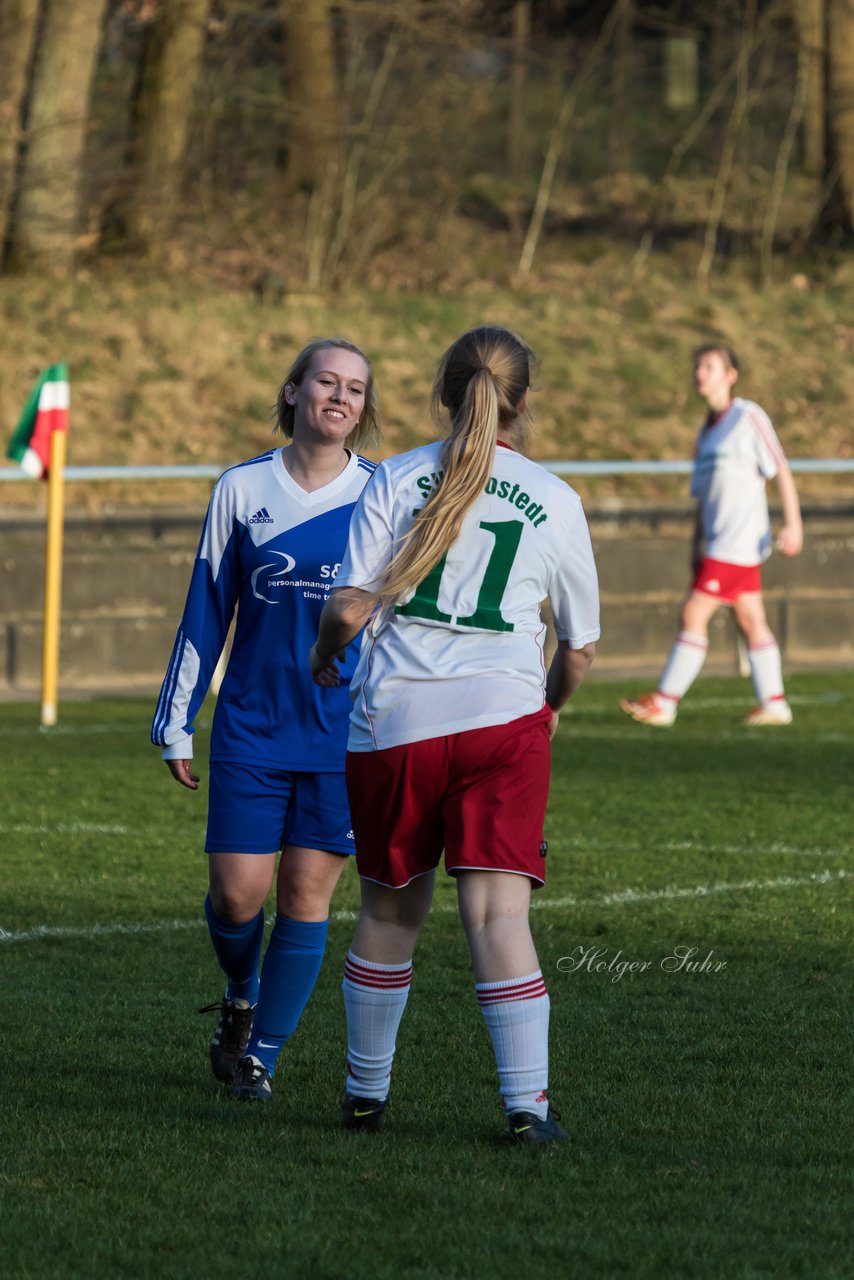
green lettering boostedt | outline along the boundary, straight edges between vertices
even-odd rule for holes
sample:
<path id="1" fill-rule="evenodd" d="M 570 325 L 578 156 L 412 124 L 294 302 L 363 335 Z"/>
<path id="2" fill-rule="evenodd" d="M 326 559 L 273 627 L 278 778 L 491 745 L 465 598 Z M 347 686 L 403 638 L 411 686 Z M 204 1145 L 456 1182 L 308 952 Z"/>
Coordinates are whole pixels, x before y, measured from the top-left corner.
<path id="1" fill-rule="evenodd" d="M 518 483 L 511 486 L 508 480 L 499 481 L 493 476 L 486 482 L 485 491 L 489 495 L 497 494 L 498 497 L 506 500 L 519 510 L 537 527 L 547 521 L 548 517 L 541 504 L 534 502 L 525 491 L 520 492 Z M 417 486 L 426 497 L 441 480 L 445 472 L 424 474 L 417 479 Z"/>

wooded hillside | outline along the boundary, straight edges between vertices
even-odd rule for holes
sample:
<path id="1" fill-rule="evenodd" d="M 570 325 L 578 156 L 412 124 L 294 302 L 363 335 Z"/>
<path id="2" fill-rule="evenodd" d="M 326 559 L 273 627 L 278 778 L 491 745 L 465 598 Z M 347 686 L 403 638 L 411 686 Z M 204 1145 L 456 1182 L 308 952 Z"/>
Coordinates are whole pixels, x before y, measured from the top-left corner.
<path id="1" fill-rule="evenodd" d="M 428 280 L 454 273 L 443 247 L 443 227 L 460 211 L 506 230 L 500 268 L 527 276 L 554 221 L 556 192 L 600 185 L 636 243 L 636 270 L 678 226 L 699 245 L 695 275 L 706 283 L 730 252 L 751 255 L 757 280 L 766 280 L 775 255 L 851 236 L 854 201 L 854 2 L 847 0 L 722 0 L 711 7 L 694 2 L 510 0 L 266 0 L 0 0 L 0 227 L 6 270 L 36 265 L 57 273 L 84 259 L 124 252 L 169 265 L 178 246 L 208 258 L 243 253 L 245 272 L 308 288 L 365 280 L 376 257 L 403 244 Z M 696 183 L 697 199 L 686 226 L 677 199 L 680 178 Z"/>

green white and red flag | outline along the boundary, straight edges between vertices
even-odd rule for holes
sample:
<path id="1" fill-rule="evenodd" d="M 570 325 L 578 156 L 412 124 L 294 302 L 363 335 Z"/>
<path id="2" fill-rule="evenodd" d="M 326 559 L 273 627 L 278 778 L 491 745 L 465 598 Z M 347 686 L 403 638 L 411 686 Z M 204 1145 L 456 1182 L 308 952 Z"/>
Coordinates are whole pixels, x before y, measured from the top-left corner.
<path id="1" fill-rule="evenodd" d="M 67 431 L 69 414 L 69 386 L 67 365 L 64 361 L 48 367 L 38 380 L 29 396 L 7 449 L 7 457 L 19 464 L 26 474 L 34 478 L 47 478 L 49 467 L 51 434 L 55 431 Z"/>

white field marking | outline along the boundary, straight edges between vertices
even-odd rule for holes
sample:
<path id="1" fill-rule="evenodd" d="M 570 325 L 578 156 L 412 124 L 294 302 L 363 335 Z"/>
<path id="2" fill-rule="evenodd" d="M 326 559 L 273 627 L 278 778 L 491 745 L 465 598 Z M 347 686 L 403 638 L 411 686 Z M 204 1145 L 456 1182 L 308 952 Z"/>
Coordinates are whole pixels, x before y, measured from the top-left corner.
<path id="1" fill-rule="evenodd" d="M 730 855 L 771 856 L 836 857 L 843 858 L 851 855 L 853 848 L 832 849 L 825 847 L 802 848 L 777 842 L 767 846 L 754 846 L 719 844 L 706 844 L 695 841 L 673 841 L 663 845 L 665 851 L 697 851 L 706 853 Z"/>
<path id="2" fill-rule="evenodd" d="M 43 728 L 37 725 L 29 726 L 12 726 L 0 727 L 0 737 L 31 737 L 43 734 L 47 737 L 69 737 L 87 735 L 116 734 L 127 734 L 132 733 L 144 741 L 148 742 L 148 730 L 145 725 L 132 725 L 88 723 L 77 725 L 62 724 Z"/>
<path id="3" fill-rule="evenodd" d="M 617 741 L 624 742 L 634 737 L 639 741 L 672 741 L 674 732 L 682 740 L 712 742 L 716 745 L 722 742 L 755 743 L 760 740 L 766 745 L 770 740 L 783 745 L 793 737 L 790 726 L 770 727 L 748 727 L 742 723 L 731 729 L 715 729 L 712 739 L 706 722 L 688 717 L 680 717 L 678 725 L 671 727 L 645 726 L 634 727 L 635 723 L 626 716 L 617 721 L 609 712 L 608 721 L 596 723 L 596 715 L 582 723 L 578 721 L 572 722 L 567 735 L 559 727 L 557 740 L 559 746 L 570 747 L 581 745 L 588 740 Z M 850 733 L 834 732 L 815 733 L 811 731 L 808 739 L 809 745 L 832 743 L 844 743 L 850 747 L 852 740 Z"/>
<path id="4" fill-rule="evenodd" d="M 65 939 L 70 938 L 87 939 L 99 937 L 119 935 L 128 936 L 180 931 L 206 926 L 206 920 L 184 920 L 174 919 L 149 923 L 133 924 L 114 923 L 75 927 L 37 925 L 19 932 L 10 932 L 0 929 L 0 942 L 23 942 L 44 939 Z"/>
<path id="5" fill-rule="evenodd" d="M 682 887 L 672 886 L 654 890 L 628 889 L 590 897 L 567 896 L 549 900 L 532 899 L 532 909 L 541 910 L 563 909 L 571 906 L 601 907 L 683 899 L 698 899 L 724 893 L 806 887 L 840 883 L 851 878 L 854 873 L 826 870 L 801 877 L 786 876 L 770 879 Z M 37 926 L 18 932 L 11 932 L 0 929 L 0 942 L 23 942 L 44 939 L 92 938 L 114 935 L 141 935 L 200 928 L 206 924 L 204 920 L 173 920 L 152 923 L 95 925 L 84 927 Z M 330 919 L 336 922 L 354 921 L 358 914 L 350 909 L 330 913 Z M 455 904 L 441 904 L 433 909 L 440 914 L 456 914 L 457 908 Z"/>
<path id="6" fill-rule="evenodd" d="M 126 826 L 91 823 L 61 823 L 29 824 L 0 824 L 0 834 L 38 835 L 43 834 L 55 834 L 70 835 L 87 834 L 110 835 L 123 835 L 128 834 L 129 830 Z"/>
<path id="7" fill-rule="evenodd" d="M 641 843 L 631 845 L 621 842 L 620 852 L 630 853 L 647 852 L 672 852 L 691 851 L 699 853 L 757 857 L 797 856 L 831 858 L 847 858 L 854 852 L 854 845 L 840 848 L 819 847 L 805 848 L 778 843 L 765 846 L 726 844 L 687 840 L 683 841 L 671 841 L 652 848 Z M 610 851 L 614 849 L 614 842 L 598 840 L 594 837 L 586 838 L 571 838 L 549 839 L 549 849 L 568 851 L 574 853 L 592 851 Z"/>
<path id="8" fill-rule="evenodd" d="M 615 893 L 604 893 L 595 899 L 562 899 L 542 903 L 543 908 L 556 908 L 560 906 L 622 906 L 636 902 L 660 902 L 687 898 L 711 897 L 716 893 L 743 893 L 755 890 L 774 890 L 778 888 L 800 888 L 822 884 L 839 884 L 854 875 L 850 872 L 813 872 L 812 876 L 779 876 L 775 879 L 763 879 L 759 881 L 739 881 L 732 883 L 710 884 L 697 884 L 684 888 L 675 885 L 665 888 L 653 888 L 649 890 L 637 890 L 626 888 Z M 539 906 L 535 898 L 530 906 Z"/>

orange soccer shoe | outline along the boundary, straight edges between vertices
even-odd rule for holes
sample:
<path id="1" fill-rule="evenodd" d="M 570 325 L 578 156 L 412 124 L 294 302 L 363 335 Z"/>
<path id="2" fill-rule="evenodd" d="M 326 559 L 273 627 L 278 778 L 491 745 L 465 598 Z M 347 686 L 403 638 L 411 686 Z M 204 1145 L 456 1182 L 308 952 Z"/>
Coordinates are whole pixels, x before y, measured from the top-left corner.
<path id="1" fill-rule="evenodd" d="M 643 694 L 637 699 L 622 699 L 619 704 L 622 710 L 638 722 L 661 727 L 671 726 L 674 722 L 676 717 L 676 702 L 669 699 L 661 698 L 658 693 Z"/>

